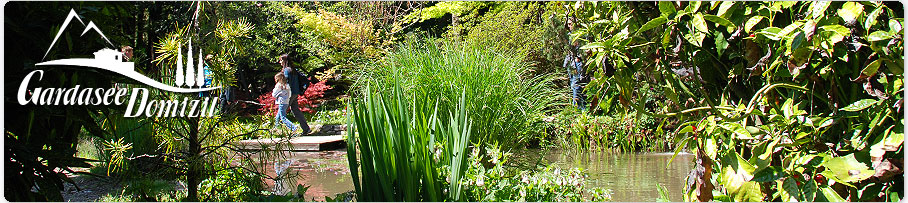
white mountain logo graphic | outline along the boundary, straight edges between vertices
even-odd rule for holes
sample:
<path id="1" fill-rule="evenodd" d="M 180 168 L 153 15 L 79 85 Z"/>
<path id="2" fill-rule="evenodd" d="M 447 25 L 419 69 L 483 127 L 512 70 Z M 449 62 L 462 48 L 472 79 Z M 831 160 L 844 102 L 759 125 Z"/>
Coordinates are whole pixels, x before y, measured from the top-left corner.
<path id="1" fill-rule="evenodd" d="M 193 74 L 192 44 L 189 45 L 187 64 L 184 78 L 183 65 L 182 49 L 178 48 L 178 64 L 175 76 L 175 82 L 178 87 L 167 85 L 147 77 L 135 71 L 133 62 L 123 62 L 123 53 L 112 49 L 106 48 L 94 52 L 94 58 L 70 58 L 47 61 L 36 64 L 37 66 L 54 65 L 62 65 L 92 67 L 111 71 L 145 84 L 166 91 L 184 93 L 200 92 L 213 90 L 221 87 L 214 87 L 200 88 L 205 84 L 204 79 L 202 54 L 200 49 L 196 74 Z M 74 18 L 85 26 L 82 36 L 90 30 L 97 32 L 110 46 L 114 46 L 110 41 L 96 25 L 91 21 L 86 25 L 73 9 L 71 10 L 47 51 L 45 57 Z M 184 84 L 189 88 L 181 88 Z"/>

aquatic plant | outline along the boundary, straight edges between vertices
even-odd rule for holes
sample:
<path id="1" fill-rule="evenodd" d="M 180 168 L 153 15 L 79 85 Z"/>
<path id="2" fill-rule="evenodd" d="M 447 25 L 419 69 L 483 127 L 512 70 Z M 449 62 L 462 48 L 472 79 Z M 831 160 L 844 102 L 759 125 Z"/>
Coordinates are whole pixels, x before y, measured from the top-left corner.
<path id="1" fill-rule="evenodd" d="M 437 99 L 439 113 L 453 112 L 457 106 L 457 99 L 463 95 L 466 110 L 475 127 L 472 130 L 474 142 L 485 142 L 502 144 L 506 148 L 517 146 L 537 137 L 534 133 L 539 131 L 542 116 L 554 106 L 559 99 L 564 99 L 564 95 L 551 88 L 552 75 L 529 76 L 527 65 L 518 57 L 503 55 L 486 48 L 484 44 L 460 44 L 445 41 L 436 43 L 426 39 L 409 39 L 387 56 L 383 64 L 370 69 L 360 75 L 362 79 L 358 86 L 370 86 L 385 94 L 399 82 L 405 96 L 421 95 L 430 98 Z"/>
<path id="2" fill-rule="evenodd" d="M 406 99 L 400 86 L 395 85 L 387 97 L 367 86 L 365 98 L 352 104 L 352 113 L 348 119 L 348 159 L 357 200 L 366 201 L 463 201 L 461 185 L 455 184 L 448 184 L 446 178 L 458 183 L 466 170 L 466 152 L 471 130 L 471 122 L 467 115 L 465 101 L 462 96 L 454 114 L 448 114 L 443 121 L 439 116 L 438 104 L 432 102 L 426 94 L 418 95 L 412 100 Z"/>

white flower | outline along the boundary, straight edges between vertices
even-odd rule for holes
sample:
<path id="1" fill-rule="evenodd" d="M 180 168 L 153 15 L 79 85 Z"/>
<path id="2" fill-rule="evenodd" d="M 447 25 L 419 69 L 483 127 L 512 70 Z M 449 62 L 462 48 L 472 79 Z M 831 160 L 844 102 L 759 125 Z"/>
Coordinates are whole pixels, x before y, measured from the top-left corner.
<path id="1" fill-rule="evenodd" d="M 476 185 L 479 186 L 484 186 L 484 180 L 483 176 L 479 176 L 476 181 Z"/>

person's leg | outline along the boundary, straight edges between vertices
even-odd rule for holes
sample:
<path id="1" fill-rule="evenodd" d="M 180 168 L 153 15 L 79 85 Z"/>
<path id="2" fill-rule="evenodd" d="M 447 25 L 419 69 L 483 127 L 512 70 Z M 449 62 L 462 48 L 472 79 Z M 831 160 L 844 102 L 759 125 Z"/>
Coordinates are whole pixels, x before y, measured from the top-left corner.
<path id="1" fill-rule="evenodd" d="M 585 100 L 585 95 L 583 94 L 583 90 L 581 86 L 579 84 L 578 86 L 573 89 L 575 89 L 574 91 L 576 95 L 578 108 L 581 110 L 585 110 L 586 105 Z"/>
<path id="2" fill-rule="evenodd" d="M 571 103 L 579 108 L 580 108 L 579 101 L 579 97 L 578 99 L 579 94 L 578 89 L 579 89 L 576 83 L 572 81 L 571 84 L 572 95 L 572 99 Z"/>
<path id="3" fill-rule="evenodd" d="M 292 122 L 286 117 L 286 111 L 288 107 L 288 105 L 284 104 L 280 104 L 279 107 L 278 117 L 280 121 L 281 122 L 285 125 L 292 131 L 296 131 L 296 126 L 294 126 Z"/>
<path id="4" fill-rule="evenodd" d="M 290 107 L 291 111 L 300 125 L 303 134 L 307 134 L 310 132 L 310 128 L 307 123 L 306 118 L 303 113 L 302 113 L 298 104 L 298 99 L 297 95 L 291 95 L 290 98 Z"/>

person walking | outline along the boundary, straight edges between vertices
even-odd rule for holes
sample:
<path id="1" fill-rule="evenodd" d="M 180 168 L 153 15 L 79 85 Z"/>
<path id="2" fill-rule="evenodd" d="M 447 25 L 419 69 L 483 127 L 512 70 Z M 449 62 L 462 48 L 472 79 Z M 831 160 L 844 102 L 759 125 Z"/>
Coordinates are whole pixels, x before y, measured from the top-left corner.
<path id="1" fill-rule="evenodd" d="M 298 99 L 299 95 L 303 94 L 306 89 L 300 87 L 308 87 L 308 83 L 306 79 L 300 77 L 301 74 L 295 69 L 290 66 L 290 59 L 288 54 L 284 54 L 279 57 L 280 64 L 282 67 L 282 74 L 288 79 L 288 83 L 290 87 L 290 94 L 289 107 L 295 118 L 298 122 L 302 130 L 302 135 L 310 134 L 311 130 L 307 123 L 306 119 L 299 106 Z M 305 82 L 306 84 L 299 85 Z"/>
<path id="2" fill-rule="evenodd" d="M 292 133 L 296 133 L 298 128 L 286 117 L 286 112 L 288 108 L 290 101 L 290 87 L 285 76 L 281 72 L 274 75 L 275 85 L 271 95 L 275 98 L 275 102 L 278 106 L 278 110 L 275 114 L 275 124 L 282 123 L 291 130 Z"/>
<path id="3" fill-rule="evenodd" d="M 580 56 L 579 43 L 575 41 L 568 44 L 568 53 L 565 57 L 563 65 L 567 70 L 572 92 L 572 103 L 578 107 L 581 111 L 585 109 L 586 106 L 583 91 L 584 74 L 582 57 Z M 574 28 L 574 23 L 572 18 L 568 17 L 567 21 L 568 37 L 573 30 Z M 570 43 L 570 36 L 568 40 Z"/>

